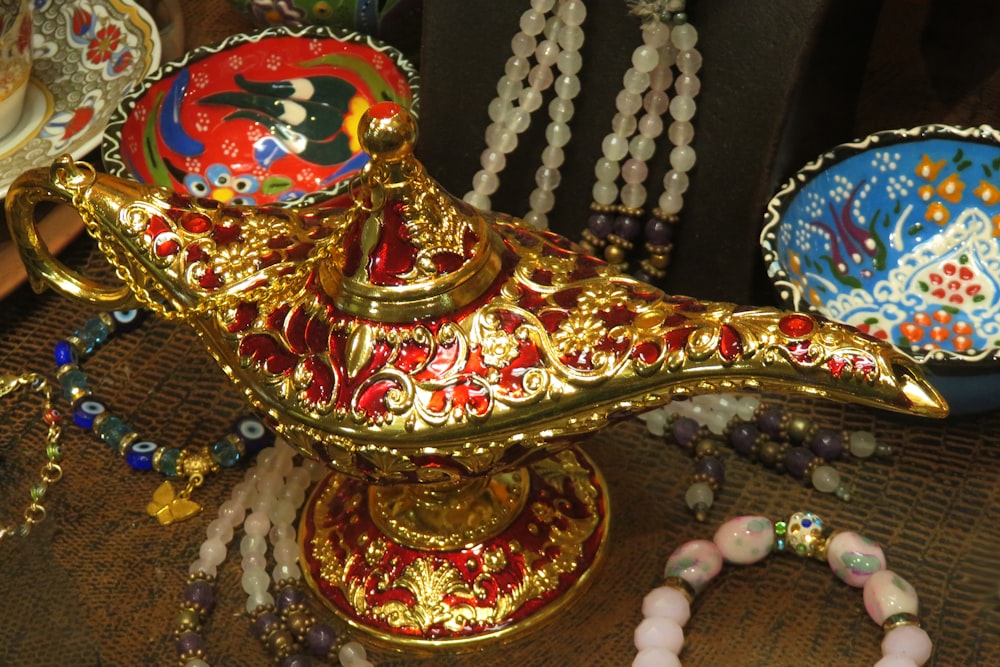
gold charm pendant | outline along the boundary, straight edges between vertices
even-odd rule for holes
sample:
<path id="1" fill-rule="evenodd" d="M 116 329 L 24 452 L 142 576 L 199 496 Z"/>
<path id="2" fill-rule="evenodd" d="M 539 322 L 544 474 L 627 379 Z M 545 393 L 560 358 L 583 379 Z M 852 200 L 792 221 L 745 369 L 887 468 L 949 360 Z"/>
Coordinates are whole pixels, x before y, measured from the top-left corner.
<path id="1" fill-rule="evenodd" d="M 202 505 L 189 499 L 190 494 L 197 485 L 192 479 L 184 489 L 177 493 L 169 480 L 163 482 L 154 492 L 152 501 L 147 505 L 147 511 L 149 515 L 156 518 L 161 525 L 167 526 L 179 521 L 183 521 L 199 514 L 203 509 Z"/>

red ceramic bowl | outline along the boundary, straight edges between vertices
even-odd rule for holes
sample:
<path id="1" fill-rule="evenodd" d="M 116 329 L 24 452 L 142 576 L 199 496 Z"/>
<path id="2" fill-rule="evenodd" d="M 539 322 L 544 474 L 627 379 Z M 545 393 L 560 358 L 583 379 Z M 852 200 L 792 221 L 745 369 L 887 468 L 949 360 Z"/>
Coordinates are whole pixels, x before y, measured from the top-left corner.
<path id="1" fill-rule="evenodd" d="M 367 36 L 319 27 L 273 28 L 251 34 L 233 36 L 216 45 L 195 49 L 179 60 L 166 64 L 143 80 L 140 87 L 121 101 L 107 128 L 102 148 L 105 167 L 110 173 L 231 204 L 307 206 L 346 194 L 350 179 L 367 160 L 356 139 L 357 121 L 370 105 L 380 101 L 394 101 L 416 111 L 418 100 L 418 79 L 414 67 L 393 48 Z"/>

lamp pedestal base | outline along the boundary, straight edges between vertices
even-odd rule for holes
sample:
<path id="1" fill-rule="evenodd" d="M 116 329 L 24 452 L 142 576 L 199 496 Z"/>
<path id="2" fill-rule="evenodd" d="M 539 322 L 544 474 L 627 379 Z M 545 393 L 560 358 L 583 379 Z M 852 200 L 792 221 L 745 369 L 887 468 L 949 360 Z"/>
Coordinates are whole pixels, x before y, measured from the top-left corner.
<path id="1" fill-rule="evenodd" d="M 450 650 L 534 628 L 585 589 L 603 553 L 607 535 L 608 503 L 604 482 L 592 461 L 579 450 L 570 448 L 522 469 L 479 480 L 467 480 L 446 488 L 411 485 L 376 487 L 334 471 L 320 482 L 308 502 L 301 521 L 302 570 L 310 586 L 333 611 L 376 643 L 392 647 Z"/>

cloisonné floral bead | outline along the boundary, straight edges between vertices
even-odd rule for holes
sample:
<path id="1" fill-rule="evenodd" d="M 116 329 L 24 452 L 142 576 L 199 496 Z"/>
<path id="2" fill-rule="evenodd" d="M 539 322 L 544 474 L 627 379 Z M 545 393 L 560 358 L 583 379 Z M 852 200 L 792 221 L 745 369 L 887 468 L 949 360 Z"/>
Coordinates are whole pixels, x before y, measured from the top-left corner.
<path id="1" fill-rule="evenodd" d="M 852 587 L 863 587 L 872 574 L 886 568 L 886 561 L 882 548 L 872 540 L 858 533 L 851 531 L 846 531 L 835 534 L 827 543 L 827 560 L 832 570 L 836 576 Z"/>
<path id="2" fill-rule="evenodd" d="M 716 543 L 706 540 L 694 540 L 684 544 L 675 550 L 668 559 L 665 570 L 665 576 L 679 578 L 686 582 L 696 593 L 701 591 L 721 570 L 723 563 L 723 557 Z"/>
<path id="3" fill-rule="evenodd" d="M 757 516 L 741 516 L 730 520 L 721 525 L 714 535 L 714 542 L 727 562 L 738 564 L 748 564 L 760 561 L 772 552 L 774 545 L 774 527 L 771 521 L 765 517 Z"/>

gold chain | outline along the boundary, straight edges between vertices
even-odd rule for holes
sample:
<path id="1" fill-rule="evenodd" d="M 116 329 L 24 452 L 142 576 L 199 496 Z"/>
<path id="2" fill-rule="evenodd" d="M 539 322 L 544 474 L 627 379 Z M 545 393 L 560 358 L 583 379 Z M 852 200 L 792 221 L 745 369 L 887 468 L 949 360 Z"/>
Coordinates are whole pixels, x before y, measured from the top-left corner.
<path id="1" fill-rule="evenodd" d="M 52 403 L 52 388 L 42 375 L 33 372 L 21 375 L 0 374 L 0 397 L 4 397 L 22 387 L 28 387 L 34 392 L 42 395 L 44 402 L 42 413 L 42 418 L 48 426 L 45 442 L 46 461 L 40 471 L 40 481 L 29 489 L 30 502 L 23 513 L 24 523 L 19 526 L 0 526 L 0 541 L 10 535 L 26 536 L 34 525 L 41 523 L 46 518 L 46 511 L 42 503 L 49 485 L 56 483 L 62 478 L 63 471 L 59 463 L 61 456 L 59 441 L 62 430 L 59 412 L 54 409 Z"/>

